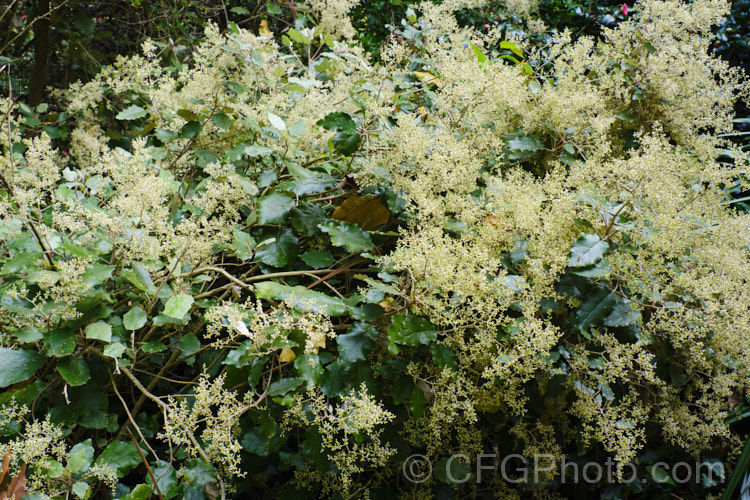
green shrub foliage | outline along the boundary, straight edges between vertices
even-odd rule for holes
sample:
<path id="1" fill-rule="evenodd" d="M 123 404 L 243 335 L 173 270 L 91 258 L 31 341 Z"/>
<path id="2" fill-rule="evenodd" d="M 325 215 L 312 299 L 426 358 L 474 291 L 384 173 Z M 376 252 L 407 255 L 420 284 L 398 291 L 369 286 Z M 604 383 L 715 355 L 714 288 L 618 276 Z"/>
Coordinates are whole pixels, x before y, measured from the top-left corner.
<path id="1" fill-rule="evenodd" d="M 730 193 L 743 183 L 748 158 L 720 137 L 732 129 L 732 106 L 748 92 L 741 74 L 710 54 L 711 30 L 729 10 L 724 0 L 645 0 L 599 39 L 560 34 L 542 45 L 498 23 L 479 27 L 459 21 L 483 6 L 471 0 L 421 4 L 387 39 L 375 64 L 357 44 L 346 14 L 356 1 L 310 2 L 311 22 L 277 33 L 210 26 L 185 66 L 164 68 L 153 43 L 56 96 L 66 105 L 51 114 L 8 99 L 0 100 L 3 142 L 0 174 L 0 437 L 10 446 L 13 471 L 26 462 L 29 493 L 57 498 L 241 498 L 245 497 L 426 498 L 566 498 L 575 488 L 606 499 L 665 494 L 701 499 L 722 491 L 720 470 L 735 462 L 741 442 L 725 422 L 747 395 L 750 359 L 750 234 L 747 215 L 735 210 Z M 477 470 L 475 457 L 480 454 L 545 456 L 556 464 L 536 463 L 532 481 L 513 483 Z M 611 483 L 563 485 L 558 465 L 561 459 L 615 463 Z M 690 460 L 712 465 L 697 481 L 677 485 L 658 464 Z M 531 1 L 502 5 L 531 34 L 545 31 Z M 433 475 L 417 485 L 404 477 L 403 460 L 418 453 L 433 463 Z M 639 478 L 624 480 L 631 463 Z"/>

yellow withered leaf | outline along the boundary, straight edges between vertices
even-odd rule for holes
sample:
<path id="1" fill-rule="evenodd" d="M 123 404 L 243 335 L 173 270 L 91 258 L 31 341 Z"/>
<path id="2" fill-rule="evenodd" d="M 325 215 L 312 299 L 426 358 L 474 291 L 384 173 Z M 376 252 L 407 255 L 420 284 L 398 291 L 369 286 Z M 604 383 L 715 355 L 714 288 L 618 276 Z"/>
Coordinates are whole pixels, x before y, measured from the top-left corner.
<path id="1" fill-rule="evenodd" d="M 289 362 L 293 361 L 296 357 L 296 356 L 293 350 L 289 349 L 282 349 L 282 350 L 279 356 L 279 361 L 282 362 Z"/>
<path id="2" fill-rule="evenodd" d="M 319 340 L 316 340 L 313 344 L 314 349 L 316 354 L 318 354 L 319 349 L 321 348 L 325 349 L 326 345 L 326 339 L 327 338 L 323 337 Z"/>
<path id="3" fill-rule="evenodd" d="M 445 85 L 445 81 L 444 81 L 431 73 L 427 72 L 419 71 L 414 71 L 413 73 L 420 81 L 431 84 L 434 84 L 439 87 Z"/>
<path id="4" fill-rule="evenodd" d="M 259 30 L 259 35 L 264 36 L 270 36 L 272 33 L 269 28 L 267 20 L 263 19 L 260 23 Z"/>
<path id="5" fill-rule="evenodd" d="M 387 223 L 390 217 L 390 211 L 375 197 L 363 198 L 354 194 L 333 212 L 332 218 L 343 221 L 356 224 L 365 230 L 371 230 L 378 226 Z"/>

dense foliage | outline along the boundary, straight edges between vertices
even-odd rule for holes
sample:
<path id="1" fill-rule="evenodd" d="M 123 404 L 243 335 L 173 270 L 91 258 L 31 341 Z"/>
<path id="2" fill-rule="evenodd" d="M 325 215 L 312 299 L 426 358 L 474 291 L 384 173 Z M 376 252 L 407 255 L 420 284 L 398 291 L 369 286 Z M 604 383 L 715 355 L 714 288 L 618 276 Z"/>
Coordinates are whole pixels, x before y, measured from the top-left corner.
<path id="1" fill-rule="evenodd" d="M 745 441 L 729 424 L 743 419 L 750 385 L 750 227 L 734 195 L 746 188 L 747 154 L 730 142 L 735 104 L 750 97 L 743 74 L 710 51 L 729 5 L 723 0 L 646 0 L 628 9 L 610 5 L 596 15 L 612 17 L 611 28 L 582 23 L 577 33 L 552 31 L 538 16 L 541 3 L 463 0 L 401 5 L 405 18 L 369 38 L 356 29 L 357 23 L 389 14 L 375 5 L 369 12 L 353 0 L 309 1 L 302 13 L 244 29 L 225 15 L 224 26 L 208 22 L 201 41 L 179 60 L 156 41 L 50 96 L 56 105 L 0 98 L 0 388 L 0 440 L 7 449 L 14 491 L 24 487 L 28 498 L 393 498 L 704 498 L 721 495 Z M 478 454 L 527 456 L 528 479 L 515 482 L 478 468 Z M 614 464 L 609 480 L 565 482 L 560 461 Z M 403 461 L 417 453 L 432 463 L 432 474 L 415 477 Z M 689 482 L 670 476 L 670 464 L 701 464 Z"/>

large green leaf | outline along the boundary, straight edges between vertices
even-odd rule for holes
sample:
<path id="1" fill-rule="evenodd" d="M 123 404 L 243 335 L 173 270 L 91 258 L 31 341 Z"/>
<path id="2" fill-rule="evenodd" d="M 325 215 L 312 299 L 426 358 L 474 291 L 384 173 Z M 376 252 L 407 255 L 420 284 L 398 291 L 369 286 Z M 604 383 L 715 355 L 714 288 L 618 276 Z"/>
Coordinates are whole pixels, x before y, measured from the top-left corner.
<path id="1" fill-rule="evenodd" d="M 194 487 L 202 488 L 208 484 L 216 480 L 217 472 L 213 465 L 201 459 L 194 459 L 186 461 L 180 472 L 187 484 Z"/>
<path id="2" fill-rule="evenodd" d="M 168 462 L 160 460 L 157 462 L 151 464 L 151 468 L 156 479 L 159 488 L 165 499 L 173 498 L 178 493 L 179 485 L 177 474 L 177 470 Z M 150 474 L 146 474 L 146 483 L 153 487 L 153 481 Z"/>
<path id="3" fill-rule="evenodd" d="M 128 330 L 132 331 L 137 330 L 141 328 L 145 325 L 147 320 L 147 316 L 146 312 L 142 309 L 137 306 L 130 309 L 123 317 L 123 327 Z"/>
<path id="4" fill-rule="evenodd" d="M 94 450 L 91 439 L 88 439 L 73 446 L 68 454 L 67 466 L 70 472 L 75 473 L 85 472 L 91 466 L 94 455 Z"/>
<path id="5" fill-rule="evenodd" d="M 358 252 L 367 251 L 373 248 L 373 244 L 368 233 L 355 224 L 343 222 L 336 223 L 334 222 L 319 224 L 320 229 L 330 235 L 333 245 L 345 247 L 349 252 Z"/>
<path id="6" fill-rule="evenodd" d="M 317 269 L 326 268 L 333 264 L 334 260 L 330 252 L 326 251 L 311 251 L 300 255 L 301 260 L 311 267 Z"/>
<path id="7" fill-rule="evenodd" d="M 193 139 L 202 131 L 202 126 L 200 122 L 196 121 L 189 121 L 182 127 L 180 135 L 181 139 Z"/>
<path id="8" fill-rule="evenodd" d="M 623 327 L 628 326 L 636 322 L 640 315 L 638 312 L 633 310 L 630 304 L 618 298 L 618 301 L 610 314 L 604 319 L 604 325 L 614 327 Z"/>
<path id="9" fill-rule="evenodd" d="M 295 203 L 294 199 L 287 195 L 275 192 L 259 200 L 258 204 L 259 220 L 259 224 L 279 224 L 283 223 L 286 217 L 291 211 L 295 207 Z"/>
<path id="10" fill-rule="evenodd" d="M 589 328 L 601 325 L 604 321 L 612 312 L 619 300 L 619 296 L 604 288 L 596 288 L 584 297 L 583 303 L 576 312 L 576 326 L 579 328 Z"/>
<path id="11" fill-rule="evenodd" d="M 119 112 L 116 116 L 116 120 L 126 120 L 126 121 L 138 119 L 143 117 L 147 115 L 147 111 L 144 109 L 136 105 L 132 105 L 127 108 Z"/>
<path id="12" fill-rule="evenodd" d="M 283 267 L 295 261 L 299 249 L 297 237 L 287 228 L 275 230 L 265 230 L 257 239 L 258 243 L 256 249 L 256 259 L 264 264 L 275 267 Z"/>
<path id="13" fill-rule="evenodd" d="M 269 396 L 276 396 L 283 395 L 293 390 L 297 387 L 302 384 L 304 380 L 298 377 L 291 378 L 287 378 L 281 379 L 270 384 L 268 388 L 267 392 Z"/>
<path id="14" fill-rule="evenodd" d="M 361 137 L 359 133 L 355 132 L 354 133 L 346 132 L 337 132 L 334 136 L 332 140 L 334 147 L 334 151 L 340 154 L 348 156 L 352 155 L 357 149 L 361 141 Z"/>
<path id="15" fill-rule="evenodd" d="M 112 330 L 111 326 L 107 323 L 103 321 L 98 321 L 94 323 L 87 326 L 85 330 L 86 338 L 91 339 L 100 340 L 106 342 L 110 342 L 112 335 Z"/>
<path id="16" fill-rule="evenodd" d="M 598 235 L 592 234 L 587 234 L 577 240 L 574 244 L 570 252 L 568 266 L 576 268 L 592 265 L 599 261 L 609 249 L 608 243 L 600 239 Z"/>
<path id="17" fill-rule="evenodd" d="M 76 334 L 72 330 L 60 329 L 56 329 L 45 333 L 44 338 L 47 349 L 46 354 L 50 356 L 61 357 L 66 356 L 73 353 L 76 347 Z"/>
<path id="18" fill-rule="evenodd" d="M 82 277 L 82 281 L 86 286 L 91 287 L 101 284 L 106 280 L 112 277 L 115 266 L 94 263 L 84 273 Z"/>
<path id="19" fill-rule="evenodd" d="M 224 130 L 228 130 L 231 126 L 232 120 L 222 109 L 218 109 L 212 116 L 212 123 L 218 127 Z"/>
<path id="20" fill-rule="evenodd" d="M 317 125 L 327 130 L 334 131 L 341 131 L 352 132 L 356 131 L 356 124 L 349 114 L 342 112 L 333 112 L 317 122 Z"/>
<path id="21" fill-rule="evenodd" d="M 326 215 L 325 210 L 318 205 L 302 201 L 292 212 L 291 220 L 295 229 L 305 236 L 312 236 L 320 233 L 319 224 L 323 223 L 330 220 Z"/>
<path id="22" fill-rule="evenodd" d="M 339 356 L 347 362 L 354 362 L 366 359 L 367 354 L 374 348 L 378 334 L 374 327 L 365 323 L 357 322 L 349 328 L 345 334 L 341 334 L 336 337 L 336 341 L 339 351 Z"/>
<path id="23" fill-rule="evenodd" d="M 85 384 L 91 377 L 90 371 L 87 363 L 83 360 L 76 358 L 73 355 L 60 360 L 57 364 L 56 368 L 58 372 L 66 382 L 68 384 L 72 386 L 79 386 Z"/>
<path id="24" fill-rule="evenodd" d="M 434 326 L 427 319 L 411 314 L 398 314 L 393 317 L 391 327 L 388 329 L 389 341 L 393 343 L 405 345 L 415 346 L 429 343 L 437 339 L 437 332 Z"/>
<path id="25" fill-rule="evenodd" d="M 27 380 L 44 364 L 44 359 L 38 352 L 26 350 L 4 348 L 0 347 L 0 387 L 7 387 L 13 384 Z"/>
<path id="26" fill-rule="evenodd" d="M 351 116 L 343 112 L 333 112 L 317 122 L 318 125 L 328 130 L 336 131 L 333 140 L 334 150 L 338 153 L 345 155 L 350 155 L 355 152 L 361 140 L 361 136 L 357 131 L 357 126 Z"/>
<path id="27" fill-rule="evenodd" d="M 178 294 L 180 295 L 175 295 L 168 299 L 165 305 L 164 314 L 172 318 L 181 319 L 186 315 L 194 302 L 194 298 L 190 295 L 186 294 Z"/>
<path id="28" fill-rule="evenodd" d="M 340 316 L 351 312 L 352 308 L 362 301 L 362 297 L 358 295 L 343 299 L 331 296 L 315 291 L 309 290 L 302 286 L 289 286 L 274 282 L 268 281 L 255 284 L 257 298 L 288 301 L 294 298 L 294 307 L 299 310 L 308 310 L 316 312 L 321 312 L 330 316 Z"/>

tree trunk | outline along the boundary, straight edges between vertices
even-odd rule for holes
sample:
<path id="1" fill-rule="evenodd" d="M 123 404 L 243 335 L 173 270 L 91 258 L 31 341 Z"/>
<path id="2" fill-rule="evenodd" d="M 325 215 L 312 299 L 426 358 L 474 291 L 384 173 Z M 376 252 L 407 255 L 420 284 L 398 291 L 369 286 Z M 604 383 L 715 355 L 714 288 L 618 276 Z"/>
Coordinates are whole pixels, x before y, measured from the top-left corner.
<path id="1" fill-rule="evenodd" d="M 35 106 L 41 102 L 46 82 L 46 77 L 49 41 L 49 22 L 50 0 L 37 0 L 37 20 L 34 27 L 35 63 L 29 91 L 29 100 L 28 104 Z"/>

